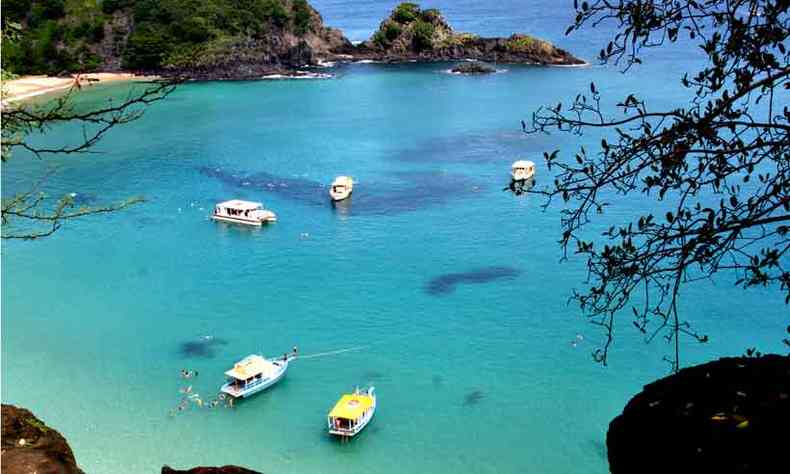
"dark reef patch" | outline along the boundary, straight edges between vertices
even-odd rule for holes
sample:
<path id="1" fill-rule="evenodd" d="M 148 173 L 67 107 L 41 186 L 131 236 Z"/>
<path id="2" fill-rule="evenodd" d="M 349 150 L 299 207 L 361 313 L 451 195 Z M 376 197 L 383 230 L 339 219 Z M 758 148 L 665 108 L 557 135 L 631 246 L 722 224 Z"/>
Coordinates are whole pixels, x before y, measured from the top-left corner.
<path id="1" fill-rule="evenodd" d="M 515 268 L 503 266 L 491 266 L 460 273 L 450 273 L 441 275 L 430 280 L 425 287 L 425 291 L 429 294 L 437 296 L 450 294 L 455 291 L 458 284 L 482 284 L 504 279 L 512 279 L 519 275 L 521 271 Z"/>
<path id="2" fill-rule="evenodd" d="M 179 352 L 182 357 L 189 358 L 213 358 L 216 354 L 218 346 L 222 346 L 227 344 L 226 340 L 220 338 L 208 336 L 204 336 L 196 340 L 186 341 L 180 344 Z"/>
<path id="3" fill-rule="evenodd" d="M 507 166 L 520 156 L 527 154 L 538 154 L 547 147 L 548 138 L 526 138 L 524 134 L 517 130 L 498 130 L 485 133 L 475 133 L 443 137 L 436 137 L 419 142 L 415 148 L 405 150 L 394 155 L 393 160 L 409 163 L 502 163 Z M 503 173 L 507 175 L 509 168 L 503 169 Z"/>
<path id="4" fill-rule="evenodd" d="M 478 404 L 485 398 L 484 392 L 480 390 L 473 390 L 465 395 L 463 406 L 470 406 Z"/>
<path id="5" fill-rule="evenodd" d="M 376 371 L 369 371 L 364 373 L 362 378 L 366 383 L 375 382 L 379 382 L 388 378 L 386 374 Z"/>
<path id="6" fill-rule="evenodd" d="M 343 215 L 376 215 L 391 216 L 444 204 L 453 199 L 474 196 L 482 189 L 466 176 L 441 172 L 412 171 L 394 174 L 395 182 L 370 183 L 366 182 L 355 184 L 354 193 L 350 200 L 334 206 L 335 211 Z M 206 176 L 214 178 L 229 186 L 239 189 L 261 191 L 274 194 L 286 199 L 308 205 L 332 207 L 325 185 L 308 179 L 279 177 L 265 172 L 247 174 L 208 167 L 202 167 L 198 170 Z"/>
<path id="7" fill-rule="evenodd" d="M 302 178 L 288 178 L 274 175 L 264 172 L 259 172 L 251 174 L 246 174 L 209 167 L 200 167 L 200 172 L 206 176 L 212 177 L 229 186 L 250 190 L 263 191 L 281 196 L 287 199 L 311 205 L 324 205 L 328 202 L 324 185 L 314 181 Z"/>

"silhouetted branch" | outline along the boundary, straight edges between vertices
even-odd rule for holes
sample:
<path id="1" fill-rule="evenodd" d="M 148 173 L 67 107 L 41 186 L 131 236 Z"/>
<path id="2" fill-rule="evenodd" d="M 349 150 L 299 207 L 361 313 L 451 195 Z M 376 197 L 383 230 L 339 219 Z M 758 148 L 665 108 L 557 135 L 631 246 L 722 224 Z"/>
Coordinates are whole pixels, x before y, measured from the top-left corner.
<path id="1" fill-rule="evenodd" d="M 681 335 L 704 343 L 709 339 L 689 326 L 678 313 L 679 294 L 683 284 L 712 277 L 721 271 L 734 271 L 741 287 L 777 284 L 790 303 L 790 265 L 787 260 L 790 207 L 790 111 L 775 92 L 790 89 L 790 58 L 784 44 L 790 35 L 789 1 L 692 1 L 660 0 L 611 2 L 603 0 L 578 4 L 576 22 L 569 30 L 616 20 L 620 30 L 600 54 L 601 61 L 625 62 L 625 69 L 640 63 L 641 50 L 676 41 L 682 31 L 702 48 L 708 58 L 706 66 L 692 77 L 684 76 L 681 81 L 692 96 L 686 105 L 670 110 L 652 110 L 634 93 L 617 103 L 613 117 L 601 107 L 601 91 L 592 83 L 589 93 L 577 95 L 570 105 L 543 106 L 533 113 L 531 124 L 522 123 L 525 133 L 563 132 L 581 135 L 590 128 L 613 131 L 592 155 L 583 147 L 571 157 L 561 156 L 559 150 L 543 154 L 555 177 L 554 187 L 538 191 L 548 197 L 546 206 L 557 196 L 563 200 L 561 245 L 567 257 L 569 251 L 587 258 L 589 289 L 573 296 L 590 320 L 605 329 L 605 344 L 593 355 L 605 365 L 613 338 L 615 317 L 630 306 L 634 325 L 650 341 L 660 334 L 674 343 L 673 369 L 679 368 Z M 646 212 L 630 222 L 610 227 L 603 235 L 603 246 L 581 235 L 584 228 L 597 215 L 633 194 L 642 194 L 648 207 L 664 207 L 661 212 Z"/>

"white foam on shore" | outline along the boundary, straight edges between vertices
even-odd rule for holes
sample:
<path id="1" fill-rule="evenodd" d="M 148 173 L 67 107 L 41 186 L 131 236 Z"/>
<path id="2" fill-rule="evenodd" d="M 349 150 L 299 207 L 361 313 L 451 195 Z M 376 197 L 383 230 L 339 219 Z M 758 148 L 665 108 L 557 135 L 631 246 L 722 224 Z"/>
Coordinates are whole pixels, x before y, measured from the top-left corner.
<path id="1" fill-rule="evenodd" d="M 457 72 L 453 71 L 451 67 L 450 69 L 444 69 L 439 72 L 452 75 L 459 76 L 485 76 L 489 74 L 501 74 L 509 72 L 509 69 L 503 69 L 497 68 L 491 73 L 477 73 Z"/>
<path id="2" fill-rule="evenodd" d="M 583 64 L 567 65 L 546 65 L 550 67 L 567 68 L 583 68 L 590 67 L 593 65 L 585 60 Z"/>
<path id="3" fill-rule="evenodd" d="M 331 79 L 335 77 L 333 74 L 321 73 L 313 73 L 309 72 L 299 71 L 297 75 L 279 74 L 272 74 L 263 76 L 259 79 L 266 80 L 295 80 L 299 79 L 303 80 L 308 79 Z"/>

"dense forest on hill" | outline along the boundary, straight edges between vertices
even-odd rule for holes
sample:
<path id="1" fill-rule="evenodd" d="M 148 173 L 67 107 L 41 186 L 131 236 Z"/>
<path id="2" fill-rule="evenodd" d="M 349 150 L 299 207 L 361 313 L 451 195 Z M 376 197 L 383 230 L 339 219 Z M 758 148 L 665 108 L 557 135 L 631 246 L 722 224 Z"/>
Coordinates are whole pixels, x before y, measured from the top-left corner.
<path id="1" fill-rule="evenodd" d="M 320 17 L 304 0 L 2 0 L 2 23 L 3 33 L 2 68 L 9 72 L 19 74 L 55 74 L 103 69 L 157 69 L 164 66 L 183 64 L 198 54 L 210 53 L 236 41 L 261 39 L 272 33 L 287 33 L 299 37 L 320 26 Z"/>

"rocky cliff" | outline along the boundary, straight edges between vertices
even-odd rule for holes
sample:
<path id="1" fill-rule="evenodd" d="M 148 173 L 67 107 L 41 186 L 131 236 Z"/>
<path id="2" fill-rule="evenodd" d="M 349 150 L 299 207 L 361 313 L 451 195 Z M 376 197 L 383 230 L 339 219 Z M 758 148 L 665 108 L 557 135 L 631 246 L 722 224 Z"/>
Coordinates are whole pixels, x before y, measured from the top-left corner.
<path id="1" fill-rule="evenodd" d="M 790 356 L 771 355 L 760 357 L 726 358 L 686 369 L 645 386 L 643 391 L 631 399 L 621 414 L 611 422 L 607 437 L 607 445 L 610 470 L 613 474 L 720 473 L 754 473 L 787 472 L 788 428 L 790 424 Z"/>
<path id="2" fill-rule="evenodd" d="M 28 410 L 10 405 L 2 404 L 2 454 L 0 458 L 3 474 L 84 474 L 77 465 L 74 455 L 65 438 L 56 431 L 46 425 Z"/>

